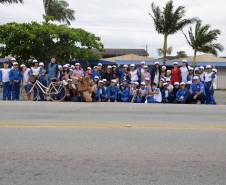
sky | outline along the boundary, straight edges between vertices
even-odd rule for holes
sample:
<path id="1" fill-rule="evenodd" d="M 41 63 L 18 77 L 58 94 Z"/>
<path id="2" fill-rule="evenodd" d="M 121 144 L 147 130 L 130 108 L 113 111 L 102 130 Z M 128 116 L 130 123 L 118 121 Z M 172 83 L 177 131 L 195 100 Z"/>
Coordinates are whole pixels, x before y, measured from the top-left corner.
<path id="1" fill-rule="evenodd" d="M 162 48 L 163 44 L 163 36 L 156 33 L 153 22 L 148 13 L 151 11 L 150 6 L 153 1 L 158 5 L 163 6 L 168 0 L 68 0 L 70 7 L 75 10 L 75 14 L 76 20 L 72 22 L 71 26 L 77 28 L 82 28 L 87 31 L 95 33 L 98 36 L 100 36 L 105 48 L 119 48 L 144 49 L 148 46 L 148 51 L 151 57 L 158 57 L 157 48 Z M 214 28 L 220 29 L 222 33 L 218 41 L 226 47 L 225 43 L 226 41 L 226 23 L 225 19 L 226 15 L 225 6 L 226 8 L 226 0 L 193 0 L 195 1 L 187 0 L 174 0 L 175 6 L 184 5 L 186 8 L 186 18 L 198 17 L 206 24 L 210 24 Z M 5 23 L 14 21 L 19 22 L 42 21 L 42 16 L 44 13 L 42 0 L 25 0 L 23 5 L 18 4 L 12 5 L 0 5 L 0 23 Z M 192 55 L 193 51 L 188 45 L 182 33 L 179 32 L 169 37 L 168 44 L 173 47 L 173 55 L 175 55 L 177 51 L 182 50 L 186 51 L 188 55 Z M 224 52 L 219 54 L 221 56 L 226 56 L 226 49 Z M 185 31 L 189 28 L 188 26 Z"/>

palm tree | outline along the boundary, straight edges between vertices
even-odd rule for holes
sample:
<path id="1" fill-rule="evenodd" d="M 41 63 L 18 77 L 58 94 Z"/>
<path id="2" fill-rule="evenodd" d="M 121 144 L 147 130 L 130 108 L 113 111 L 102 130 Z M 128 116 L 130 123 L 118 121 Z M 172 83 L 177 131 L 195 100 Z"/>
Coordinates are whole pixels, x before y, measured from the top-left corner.
<path id="1" fill-rule="evenodd" d="M 159 57 L 164 56 L 164 51 L 166 51 L 162 48 L 158 48 L 160 49 L 157 49 L 158 55 L 161 56 Z M 166 53 L 167 55 L 171 55 L 171 54 L 173 50 L 173 49 L 174 48 L 170 47 L 168 49 L 167 47 Z"/>
<path id="2" fill-rule="evenodd" d="M 184 18 L 186 11 L 185 13 L 185 8 L 184 6 L 180 6 L 175 9 L 174 8 L 173 1 L 171 0 L 166 3 L 165 8 L 164 6 L 162 11 L 159 6 L 155 6 L 155 5 L 153 2 L 151 6 L 152 10 L 152 13 L 149 13 L 152 18 L 154 22 L 155 28 L 158 33 L 164 35 L 164 43 L 163 48 L 164 52 L 163 55 L 164 61 L 166 60 L 167 48 L 167 44 L 168 36 L 174 34 L 180 30 L 181 30 L 186 26 L 189 24 L 193 23 L 196 19 L 192 18 L 193 19 L 186 19 Z"/>
<path id="3" fill-rule="evenodd" d="M 0 3 L 23 3 L 23 0 L 0 0 Z"/>
<path id="4" fill-rule="evenodd" d="M 219 50 L 221 53 L 224 49 L 224 47 L 220 44 L 215 42 L 218 38 L 218 37 L 221 33 L 222 32 L 218 29 L 210 29 L 210 25 L 208 24 L 204 25 L 203 26 L 201 21 L 197 21 L 194 32 L 193 34 L 193 30 L 190 26 L 190 28 L 188 32 L 188 36 L 185 34 L 184 34 L 186 39 L 188 43 L 192 48 L 194 50 L 193 65 L 194 67 L 196 64 L 196 60 L 197 52 L 209 53 L 217 56 Z"/>
<path id="5" fill-rule="evenodd" d="M 45 11 L 45 15 L 44 18 L 47 17 L 52 17 L 54 21 L 55 20 L 61 22 L 66 22 L 69 26 L 71 20 L 75 20 L 74 13 L 75 13 L 74 10 L 70 9 L 69 6 L 68 2 L 67 2 L 63 0 L 43 0 L 44 7 Z"/>

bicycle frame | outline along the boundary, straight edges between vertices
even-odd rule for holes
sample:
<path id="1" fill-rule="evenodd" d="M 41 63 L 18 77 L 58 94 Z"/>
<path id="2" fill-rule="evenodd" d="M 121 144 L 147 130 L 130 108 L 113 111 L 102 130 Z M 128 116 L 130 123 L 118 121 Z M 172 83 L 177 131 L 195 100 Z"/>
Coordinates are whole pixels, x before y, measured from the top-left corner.
<path id="1" fill-rule="evenodd" d="M 60 89 L 57 89 L 55 86 L 56 83 L 59 83 L 57 82 L 49 82 L 51 83 L 47 86 L 43 85 L 40 81 L 36 80 L 36 81 L 33 85 L 30 91 L 31 93 L 35 86 L 36 87 L 40 90 L 43 92 L 42 93 L 48 96 L 52 94 L 57 94 L 61 91 L 62 87 L 60 85 Z M 52 88 L 53 88 L 55 92 L 53 93 L 47 92 Z"/>

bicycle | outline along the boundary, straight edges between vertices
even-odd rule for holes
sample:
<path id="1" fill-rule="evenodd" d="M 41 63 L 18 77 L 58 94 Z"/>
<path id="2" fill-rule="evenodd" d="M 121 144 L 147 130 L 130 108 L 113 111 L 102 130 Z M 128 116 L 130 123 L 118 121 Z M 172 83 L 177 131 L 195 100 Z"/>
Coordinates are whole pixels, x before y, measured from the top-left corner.
<path id="1" fill-rule="evenodd" d="M 36 80 L 31 88 L 29 92 L 30 96 L 35 100 L 37 99 L 38 93 L 39 92 L 41 91 L 45 96 L 50 98 L 50 100 L 55 101 L 63 101 L 65 99 L 66 95 L 66 89 L 63 83 L 64 82 L 53 82 L 52 80 L 48 86 L 43 85 L 39 80 Z"/>

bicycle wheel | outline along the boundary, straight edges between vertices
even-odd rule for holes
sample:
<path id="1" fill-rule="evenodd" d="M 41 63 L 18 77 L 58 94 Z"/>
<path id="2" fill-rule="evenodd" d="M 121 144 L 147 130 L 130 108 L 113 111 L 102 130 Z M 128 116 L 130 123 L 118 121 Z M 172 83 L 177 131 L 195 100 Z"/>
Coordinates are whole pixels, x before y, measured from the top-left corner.
<path id="1" fill-rule="evenodd" d="M 54 83 L 52 87 L 50 88 L 49 93 L 50 99 L 53 101 L 63 101 L 65 99 L 66 95 L 66 89 L 62 83 Z"/>
<path id="2" fill-rule="evenodd" d="M 30 87 L 31 88 L 28 93 L 28 97 L 30 100 L 37 101 L 38 95 L 38 88 L 35 84 L 34 86 Z"/>

